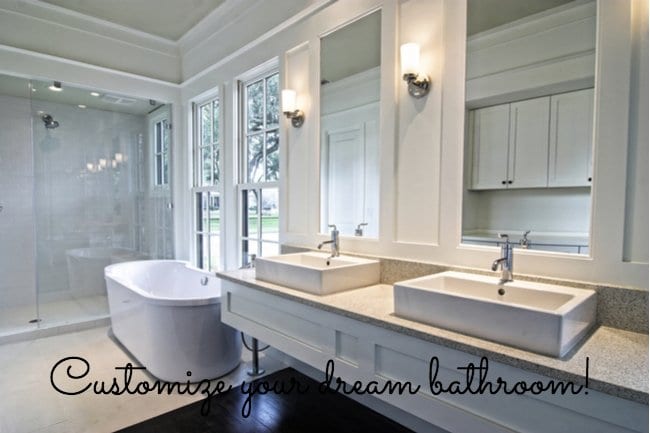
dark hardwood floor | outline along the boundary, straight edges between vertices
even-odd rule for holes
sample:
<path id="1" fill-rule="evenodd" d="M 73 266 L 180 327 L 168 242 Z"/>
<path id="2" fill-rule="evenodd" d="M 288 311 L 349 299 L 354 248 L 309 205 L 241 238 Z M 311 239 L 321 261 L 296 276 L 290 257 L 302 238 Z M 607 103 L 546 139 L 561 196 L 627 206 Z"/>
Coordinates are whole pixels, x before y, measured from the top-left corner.
<path id="1" fill-rule="evenodd" d="M 287 390 L 294 384 L 292 392 L 278 394 L 271 392 L 264 394 L 256 394 L 251 398 L 250 413 L 247 418 L 242 415 L 248 395 L 238 386 L 225 393 L 212 398 L 209 412 L 206 416 L 201 414 L 202 400 L 124 429 L 120 432 L 129 433 L 205 432 L 232 433 L 307 433 L 330 432 L 339 433 L 369 432 L 376 433 L 404 433 L 412 431 L 343 395 L 329 391 L 324 393 L 319 390 L 319 383 L 293 369 L 285 369 L 255 381 L 255 386 L 272 386 L 278 391 L 282 385 Z M 297 391 L 298 384 L 302 390 L 309 389 L 305 394 Z M 267 385 L 261 385 L 262 380 Z"/>

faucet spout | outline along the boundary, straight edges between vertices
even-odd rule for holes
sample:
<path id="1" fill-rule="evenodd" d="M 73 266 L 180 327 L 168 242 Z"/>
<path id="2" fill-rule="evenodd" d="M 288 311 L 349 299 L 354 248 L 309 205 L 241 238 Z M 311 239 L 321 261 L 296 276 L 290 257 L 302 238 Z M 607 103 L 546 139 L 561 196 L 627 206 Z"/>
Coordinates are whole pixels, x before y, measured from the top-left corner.
<path id="1" fill-rule="evenodd" d="M 332 225 L 327 226 L 332 228 L 331 233 L 331 239 L 323 242 L 319 244 L 317 248 L 320 249 L 326 244 L 330 244 L 331 248 L 331 257 L 339 257 L 339 233 L 336 226 L 332 224 Z"/>
<path id="2" fill-rule="evenodd" d="M 323 246 L 327 244 L 330 244 L 334 241 L 330 240 L 329 241 L 325 241 L 320 243 L 317 247 L 318 249 L 322 249 Z"/>
<path id="3" fill-rule="evenodd" d="M 505 239 L 501 246 L 501 253 L 500 258 L 494 260 L 491 267 L 492 271 L 497 271 L 498 268 L 501 267 L 501 278 L 499 283 L 502 284 L 513 280 L 513 251 L 512 246 L 509 241 L 507 234 L 499 234 L 499 238 Z"/>
<path id="4" fill-rule="evenodd" d="M 493 271 L 497 271 L 498 268 L 500 264 L 501 264 L 507 260 L 507 258 L 503 257 L 500 258 L 493 261 L 495 262 L 492 263 L 491 270 Z"/>

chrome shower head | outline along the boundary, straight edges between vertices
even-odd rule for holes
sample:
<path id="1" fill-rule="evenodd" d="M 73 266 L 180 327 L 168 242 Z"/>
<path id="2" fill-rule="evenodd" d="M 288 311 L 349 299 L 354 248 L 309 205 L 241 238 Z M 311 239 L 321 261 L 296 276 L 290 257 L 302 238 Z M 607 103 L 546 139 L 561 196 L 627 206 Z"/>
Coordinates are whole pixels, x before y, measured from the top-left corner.
<path id="1" fill-rule="evenodd" d="M 54 129 L 58 127 L 59 126 L 59 122 L 55 120 L 54 119 L 51 115 L 47 114 L 41 114 L 41 119 L 44 123 L 45 124 L 45 128 L 50 129 Z"/>

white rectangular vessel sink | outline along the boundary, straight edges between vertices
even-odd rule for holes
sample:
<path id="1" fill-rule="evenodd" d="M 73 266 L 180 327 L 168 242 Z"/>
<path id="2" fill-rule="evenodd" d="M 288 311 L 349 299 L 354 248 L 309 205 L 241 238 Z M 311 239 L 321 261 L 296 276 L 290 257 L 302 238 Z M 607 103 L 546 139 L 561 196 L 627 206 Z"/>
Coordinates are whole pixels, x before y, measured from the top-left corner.
<path id="1" fill-rule="evenodd" d="M 288 254 L 270 257 L 262 257 L 255 260 L 255 271 L 256 279 L 315 294 L 322 295 L 378 284 L 380 279 L 380 268 L 379 261 L 354 257 L 342 256 L 331 258 L 329 254 L 312 252 Z"/>
<path id="2" fill-rule="evenodd" d="M 451 271 L 396 283 L 394 287 L 394 311 L 396 316 L 513 346 L 518 348 L 556 357 L 563 357 L 583 337 L 596 322 L 596 292 L 589 290 L 531 282 L 517 281 L 499 284 L 499 278 Z"/>

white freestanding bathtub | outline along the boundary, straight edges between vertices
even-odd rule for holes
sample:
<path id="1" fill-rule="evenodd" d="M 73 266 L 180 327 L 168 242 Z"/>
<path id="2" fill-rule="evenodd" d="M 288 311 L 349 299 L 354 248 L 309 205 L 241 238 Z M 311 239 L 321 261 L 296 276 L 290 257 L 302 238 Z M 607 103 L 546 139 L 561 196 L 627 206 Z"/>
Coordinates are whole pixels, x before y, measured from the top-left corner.
<path id="1" fill-rule="evenodd" d="M 186 262 L 169 260 L 152 260 L 121 263 L 106 267 L 105 274 L 113 334 L 151 374 L 165 381 L 176 382 L 197 381 L 219 377 L 231 371 L 239 364 L 241 356 L 241 341 L 237 331 L 221 322 L 221 281 L 213 274 L 193 267 Z"/>

